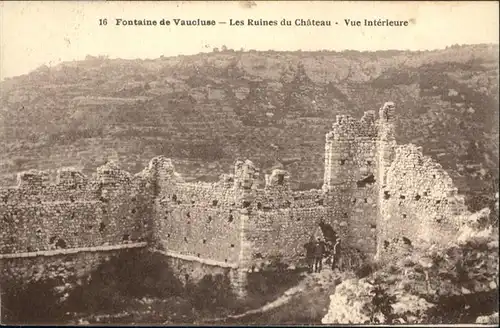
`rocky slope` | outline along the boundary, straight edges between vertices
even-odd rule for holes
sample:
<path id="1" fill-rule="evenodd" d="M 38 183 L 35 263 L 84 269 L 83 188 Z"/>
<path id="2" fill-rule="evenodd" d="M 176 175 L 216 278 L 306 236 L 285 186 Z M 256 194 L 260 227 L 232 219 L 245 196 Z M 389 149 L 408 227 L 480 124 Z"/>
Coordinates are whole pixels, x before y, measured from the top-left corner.
<path id="1" fill-rule="evenodd" d="M 76 166 L 89 173 L 108 159 L 120 160 L 124 169 L 135 172 L 143 168 L 151 157 L 161 154 L 172 157 L 179 172 L 192 179 L 211 180 L 228 171 L 236 158 L 250 158 L 266 171 L 277 165 L 290 169 L 297 189 L 321 186 L 323 174 L 324 137 L 338 113 L 360 117 L 365 110 L 376 110 L 387 100 L 393 100 L 398 106 L 398 139 L 400 143 L 412 142 L 420 146 L 450 172 L 461 190 L 467 192 L 474 207 L 481 209 L 485 201 L 474 197 L 492 189 L 498 176 L 498 45 L 476 45 L 471 46 L 455 46 L 444 50 L 419 52 L 399 51 L 361 52 L 354 51 L 334 52 L 237 52 L 230 50 L 205 54 L 145 60 L 113 60 L 88 56 L 84 61 L 67 62 L 51 68 L 44 66 L 26 75 L 8 79 L 0 84 L 0 158 L 0 178 L 3 185 L 14 184 L 16 171 L 34 168 L 53 170 L 62 166 Z"/>
<path id="2" fill-rule="evenodd" d="M 433 246 L 424 249 L 410 248 L 396 255 L 372 274 L 359 280 L 355 278 L 343 281 L 336 289 L 330 300 L 329 312 L 322 320 L 323 324 L 372 323 L 387 323 L 462 324 L 494 320 L 495 314 L 498 322 L 498 230 L 490 226 L 484 227 L 478 216 L 471 216 L 471 225 L 463 227 L 457 239 L 441 250 Z"/>

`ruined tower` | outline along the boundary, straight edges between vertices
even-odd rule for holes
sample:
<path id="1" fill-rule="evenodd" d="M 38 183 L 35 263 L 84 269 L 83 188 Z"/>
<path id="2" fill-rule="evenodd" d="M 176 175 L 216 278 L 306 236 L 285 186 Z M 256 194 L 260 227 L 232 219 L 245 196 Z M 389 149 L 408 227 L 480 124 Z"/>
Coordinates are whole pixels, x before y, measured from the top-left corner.
<path id="1" fill-rule="evenodd" d="M 380 111 L 378 121 L 374 111 L 367 111 L 359 121 L 347 115 L 338 115 L 331 132 L 326 135 L 325 154 L 325 168 L 323 189 L 329 196 L 333 224 L 340 222 L 340 226 L 344 226 L 349 245 L 371 255 L 375 255 L 377 240 L 377 223 L 379 215 L 378 206 L 386 168 L 390 165 L 394 140 L 394 103 L 386 103 Z"/>

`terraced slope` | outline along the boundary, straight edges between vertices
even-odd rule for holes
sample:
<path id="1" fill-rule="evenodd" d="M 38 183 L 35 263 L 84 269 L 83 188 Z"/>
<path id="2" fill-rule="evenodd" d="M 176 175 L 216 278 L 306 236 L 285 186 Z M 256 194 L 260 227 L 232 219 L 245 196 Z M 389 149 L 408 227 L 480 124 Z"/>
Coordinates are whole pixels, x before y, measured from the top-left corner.
<path id="1" fill-rule="evenodd" d="M 423 147 L 425 153 L 432 156 L 450 172 L 461 190 L 466 192 L 474 208 L 483 206 L 485 200 L 478 195 L 491 194 L 498 177 L 498 45 L 452 46 L 444 50 L 420 52 L 397 51 L 361 52 L 354 51 L 334 52 L 241 52 L 229 51 L 147 60 L 126 60 L 89 57 L 82 61 L 67 62 L 51 68 L 44 66 L 28 74 L 3 81 L 0 86 L 0 180 L 3 185 L 14 184 L 16 171 L 34 168 L 54 170 L 62 166 L 77 166 L 89 174 L 110 157 L 119 160 L 123 168 L 132 172 L 140 171 L 152 157 L 160 154 L 172 157 L 179 172 L 190 179 L 215 180 L 222 172 L 228 172 L 236 158 L 248 158 L 254 161 L 265 171 L 281 165 L 291 171 L 297 189 L 321 186 L 323 174 L 324 138 L 337 114 L 349 114 L 359 118 L 365 110 L 376 110 L 387 100 L 393 100 L 398 106 L 398 139 L 400 143 L 412 142 Z"/>

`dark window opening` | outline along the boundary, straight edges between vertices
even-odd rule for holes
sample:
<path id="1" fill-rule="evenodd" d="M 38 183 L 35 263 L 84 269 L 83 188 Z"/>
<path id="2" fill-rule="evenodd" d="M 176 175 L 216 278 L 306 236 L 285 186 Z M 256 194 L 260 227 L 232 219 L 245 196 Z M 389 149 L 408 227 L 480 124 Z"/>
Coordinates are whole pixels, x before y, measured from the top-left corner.
<path id="1" fill-rule="evenodd" d="M 285 175 L 281 174 L 279 176 L 278 174 L 278 179 L 277 184 L 279 185 L 283 185 L 284 183 L 284 176 Z"/>
<path id="2" fill-rule="evenodd" d="M 356 202 L 356 198 L 353 198 L 352 201 L 353 204 L 357 203 Z"/>
<path id="3" fill-rule="evenodd" d="M 365 163 L 367 163 L 367 165 L 371 165 L 372 163 L 373 162 L 369 160 Z"/>
<path id="4" fill-rule="evenodd" d="M 188 219 L 187 224 L 190 224 L 190 221 Z"/>
<path id="5" fill-rule="evenodd" d="M 407 218 L 407 214 L 403 214 L 402 216 L 403 218 Z"/>
<path id="6" fill-rule="evenodd" d="M 192 199 L 191 204 L 195 204 L 195 200 L 193 200 Z"/>
<path id="7" fill-rule="evenodd" d="M 263 259 L 263 255 L 261 253 L 257 253 L 253 256 L 257 259 Z"/>
<path id="8" fill-rule="evenodd" d="M 322 199 L 318 199 L 317 201 L 316 199 L 316 204 L 321 205 L 319 206 L 323 206 L 324 202 L 324 200 Z"/>
<path id="9" fill-rule="evenodd" d="M 411 246 L 412 246 L 412 245 L 411 241 L 407 238 L 406 237 L 402 237 L 402 239 L 404 243 L 405 244 Z"/>
<path id="10" fill-rule="evenodd" d="M 200 257 L 202 255 L 199 253 L 198 252 L 197 257 Z"/>
<path id="11" fill-rule="evenodd" d="M 131 211 L 132 214 L 135 214 L 136 213 L 136 209 L 134 207 Z"/>
<path id="12" fill-rule="evenodd" d="M 56 247 L 59 248 L 63 248 L 63 249 L 67 247 L 67 245 L 64 239 L 61 238 L 57 240 Z"/>
<path id="13" fill-rule="evenodd" d="M 436 200 L 436 204 L 440 204 L 441 200 Z"/>
<path id="14" fill-rule="evenodd" d="M 105 230 L 106 226 L 103 222 L 100 222 L 99 228 L 99 232 L 101 232 L 101 233 Z"/>
<path id="15" fill-rule="evenodd" d="M 233 244 L 231 244 L 230 247 L 233 248 L 236 246 Z"/>
<path id="16" fill-rule="evenodd" d="M 343 218 L 348 218 L 348 213 L 344 213 L 343 216 Z"/>
<path id="17" fill-rule="evenodd" d="M 356 182 L 358 188 L 360 188 L 364 187 L 368 185 L 370 185 L 376 182 L 376 181 L 373 174 L 370 174 L 370 175 Z"/>
<path id="18" fill-rule="evenodd" d="M 299 216 L 296 220 L 296 221 L 300 221 L 301 220 Z"/>
<path id="19" fill-rule="evenodd" d="M 426 192 L 424 192 L 423 195 L 426 196 L 429 194 Z"/>
<path id="20" fill-rule="evenodd" d="M 206 244 L 206 239 L 203 239 L 202 243 L 203 241 L 203 244 Z"/>
<path id="21" fill-rule="evenodd" d="M 210 215 L 207 220 L 209 224 L 212 220 L 212 218 Z"/>
<path id="22" fill-rule="evenodd" d="M 259 202 L 257 204 L 257 209 L 260 209 L 258 210 L 262 209 L 262 204 L 263 203 Z"/>
<path id="23" fill-rule="evenodd" d="M 228 260 L 227 259 L 224 260 L 227 264 Z"/>
<path id="24" fill-rule="evenodd" d="M 405 198 L 405 196 L 404 195 L 400 195 L 400 199 L 404 200 Z"/>
<path id="25" fill-rule="evenodd" d="M 186 214 L 187 218 L 188 218 L 192 217 L 190 216 L 190 212 L 187 212 Z"/>
<path id="26" fill-rule="evenodd" d="M 128 241 L 130 237 L 130 235 L 128 234 L 124 234 L 122 238 L 122 241 Z"/>
<path id="27" fill-rule="evenodd" d="M 213 200 L 212 202 L 212 206 L 217 206 L 218 204 L 218 200 Z"/>
<path id="28" fill-rule="evenodd" d="M 171 201 L 175 201 L 173 202 L 177 201 L 177 197 L 174 193 L 174 195 L 172 195 L 171 199 L 173 200 Z"/>
<path id="29" fill-rule="evenodd" d="M 441 223 L 443 220 L 443 218 L 441 217 L 439 218 L 437 218 L 436 221 L 437 223 Z"/>
<path id="30" fill-rule="evenodd" d="M 168 216 L 164 216 L 163 218 L 164 220 L 168 220 Z"/>
<path id="31" fill-rule="evenodd" d="M 167 235 L 167 239 L 168 238 L 171 236 L 169 232 Z"/>
<path id="32" fill-rule="evenodd" d="M 370 228 L 372 229 L 376 229 L 376 224 L 370 224 Z"/>
<path id="33" fill-rule="evenodd" d="M 346 160 L 345 159 L 341 159 L 340 161 L 340 165 L 344 165 Z"/>
<path id="34" fill-rule="evenodd" d="M 421 197 L 418 193 L 415 197 L 416 202 L 417 201 L 420 200 Z"/>
<path id="35" fill-rule="evenodd" d="M 232 222 L 234 219 L 233 215 L 230 215 L 228 219 L 228 222 Z"/>
<path id="36" fill-rule="evenodd" d="M 184 237 L 184 241 L 187 242 L 188 242 L 187 237 Z"/>
<path id="37" fill-rule="evenodd" d="M 435 179 L 436 177 L 436 175 L 434 173 L 432 177 Z"/>
<path id="38" fill-rule="evenodd" d="M 387 249 L 389 246 L 390 244 L 391 243 L 385 240 L 384 243 L 384 249 Z"/>
<path id="39" fill-rule="evenodd" d="M 366 197 L 364 200 L 364 203 L 368 203 L 368 199 Z"/>
<path id="40" fill-rule="evenodd" d="M 247 208 L 250 207 L 251 203 L 250 201 L 243 201 L 243 208 Z"/>

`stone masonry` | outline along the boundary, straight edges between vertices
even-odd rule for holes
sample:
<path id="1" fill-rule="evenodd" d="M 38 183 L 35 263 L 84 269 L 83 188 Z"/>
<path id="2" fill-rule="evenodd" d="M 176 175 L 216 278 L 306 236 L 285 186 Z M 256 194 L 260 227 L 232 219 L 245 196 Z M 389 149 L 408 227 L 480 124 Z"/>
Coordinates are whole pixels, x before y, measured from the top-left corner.
<path id="1" fill-rule="evenodd" d="M 264 177 L 264 188 L 258 188 L 262 175 L 251 161 L 236 161 L 233 173 L 222 175 L 217 183 L 187 183 L 175 171 L 170 159 L 161 156 L 152 159 L 147 168 L 133 176 L 122 170 L 114 163 L 103 165 L 91 179 L 74 169 L 61 169 L 54 184 L 44 172 L 30 171 L 19 174 L 17 187 L 0 189 L 0 263 L 7 258 L 23 257 L 28 253 L 35 257 L 56 250 L 63 252 L 78 249 L 85 251 L 99 251 L 99 247 L 126 245 L 132 243 L 147 243 L 149 249 L 164 254 L 172 259 L 173 268 L 185 279 L 198 279 L 208 272 L 227 273 L 239 295 L 244 296 L 247 272 L 263 269 L 275 257 L 291 267 L 301 265 L 304 253 L 303 246 L 316 231 L 320 220 L 330 224 L 341 236 L 345 247 L 354 248 L 373 258 L 383 259 L 388 243 L 404 237 L 414 243 L 443 243 L 453 238 L 469 213 L 447 173 L 413 145 L 397 145 L 394 135 L 395 104 L 387 102 L 378 113 L 367 111 L 360 121 L 344 115 L 339 116 L 326 136 L 324 182 L 322 190 L 291 191 L 289 172 L 277 169 Z"/>

